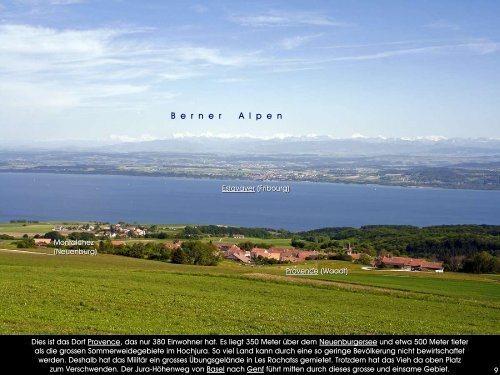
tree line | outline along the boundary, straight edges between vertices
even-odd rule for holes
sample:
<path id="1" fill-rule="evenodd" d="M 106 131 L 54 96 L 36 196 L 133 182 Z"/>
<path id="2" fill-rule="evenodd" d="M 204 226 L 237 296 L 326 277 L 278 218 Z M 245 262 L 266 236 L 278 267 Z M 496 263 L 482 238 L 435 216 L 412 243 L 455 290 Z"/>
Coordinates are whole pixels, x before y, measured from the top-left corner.
<path id="1" fill-rule="evenodd" d="M 480 273 L 500 273 L 500 226 L 490 225 L 446 225 L 425 227 L 421 228 L 407 225 L 372 225 L 358 228 L 344 227 L 326 228 L 296 233 L 292 238 L 292 245 L 299 248 L 322 251 L 342 251 L 350 244 L 359 252 L 364 252 L 372 256 L 391 254 L 395 256 L 404 256 L 442 261 L 446 270 Z"/>
<path id="2" fill-rule="evenodd" d="M 166 248 L 164 243 L 156 242 L 136 242 L 119 245 L 113 245 L 109 239 L 104 241 L 99 241 L 98 250 L 100 253 L 104 253 L 132 257 L 142 259 L 154 260 L 179 264 L 185 264 L 209 266 L 214 266 L 218 264 L 220 260 L 219 252 L 216 246 L 211 243 L 207 243 L 199 241 L 184 241 L 179 248 L 175 249 Z"/>

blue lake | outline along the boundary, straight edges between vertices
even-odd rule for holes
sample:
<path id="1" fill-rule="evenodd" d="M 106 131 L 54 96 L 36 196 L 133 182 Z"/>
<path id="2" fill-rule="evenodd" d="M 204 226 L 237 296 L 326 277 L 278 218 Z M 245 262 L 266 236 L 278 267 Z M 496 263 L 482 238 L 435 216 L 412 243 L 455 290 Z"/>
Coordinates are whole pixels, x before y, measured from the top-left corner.
<path id="1" fill-rule="evenodd" d="M 282 228 L 298 230 L 335 226 L 358 226 L 372 224 L 408 224 L 420 226 L 444 224 L 500 224 L 500 191 L 488 191 L 406 188 L 381 186 L 294 182 L 279 182 L 268 183 L 248 181 L 209 180 L 153 177 L 18 173 L 0 173 L 0 223 L 15 219 L 27 219 L 43 221 L 105 221 L 114 222 L 223 224 L 240 226 Z M 291 193 L 223 194 L 220 188 L 224 185 L 290 185 Z"/>

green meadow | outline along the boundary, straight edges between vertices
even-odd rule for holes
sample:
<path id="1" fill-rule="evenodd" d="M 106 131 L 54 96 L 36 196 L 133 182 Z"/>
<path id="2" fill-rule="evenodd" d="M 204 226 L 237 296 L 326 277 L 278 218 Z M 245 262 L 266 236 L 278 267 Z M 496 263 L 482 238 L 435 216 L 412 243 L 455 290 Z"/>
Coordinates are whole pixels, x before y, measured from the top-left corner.
<path id="1" fill-rule="evenodd" d="M 348 276 L 320 276 L 315 280 L 299 277 L 285 277 L 284 266 L 245 266 L 226 261 L 215 267 L 189 266 L 103 254 L 96 256 L 50 255 L 0 251 L 0 334 L 88 334 L 109 333 L 160 334 L 391 334 L 500 334 L 499 280 L 497 276 L 452 274 L 414 273 L 367 271 L 354 264 L 337 261 L 309 262 L 299 267 L 350 267 Z"/>
<path id="2" fill-rule="evenodd" d="M 44 223 L 25 223 L 27 224 L 19 223 L 0 223 L 0 233 L 23 233 L 27 234 L 46 233 L 52 230 L 57 223 L 46 222 Z"/>
<path id="3" fill-rule="evenodd" d="M 401 291 L 408 291 L 436 296 L 457 297 L 464 301 L 488 301 L 500 303 L 500 275 L 480 275 L 457 273 L 406 272 L 387 270 L 363 270 L 360 265 L 350 264 L 348 275 L 329 275 L 311 276 L 307 278 L 384 288 Z M 308 266 L 302 265 L 297 268 L 310 267 L 322 268 L 328 266 L 329 262 L 319 261 L 321 262 L 308 262 Z M 272 274 L 284 274 L 285 265 L 272 270 Z M 338 268 L 345 267 L 345 262 L 336 261 L 329 264 Z"/>
<path id="4" fill-rule="evenodd" d="M 229 237 L 218 238 L 212 237 L 207 237 L 203 239 L 206 241 L 212 241 L 214 244 L 218 242 L 228 243 L 232 244 L 236 244 L 248 241 L 258 244 L 264 244 L 277 247 L 290 247 L 291 239 L 287 238 L 288 239 L 277 239 L 279 238 L 266 239 L 254 237 L 248 237 L 241 239 Z"/>

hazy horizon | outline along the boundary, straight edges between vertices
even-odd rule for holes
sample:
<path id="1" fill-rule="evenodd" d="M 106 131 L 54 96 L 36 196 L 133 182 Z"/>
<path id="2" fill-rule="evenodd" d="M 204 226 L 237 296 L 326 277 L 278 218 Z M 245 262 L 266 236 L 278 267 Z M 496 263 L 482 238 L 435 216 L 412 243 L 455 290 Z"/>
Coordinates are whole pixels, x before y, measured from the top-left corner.
<path id="1" fill-rule="evenodd" d="M 68 152 L 125 153 L 144 152 L 184 154 L 201 154 L 205 153 L 225 155 L 230 154 L 250 155 L 267 154 L 284 155 L 291 154 L 344 155 L 358 156 L 367 155 L 405 155 L 415 157 L 425 155 L 432 155 L 436 156 L 452 155 L 463 157 L 500 156 L 500 139 L 490 138 L 462 138 L 426 137 L 404 138 L 367 137 L 360 135 L 348 138 L 334 138 L 330 136 L 308 135 L 304 136 L 278 135 L 267 137 L 262 137 L 250 135 L 208 134 L 195 135 L 191 134 L 177 134 L 170 137 L 154 139 L 134 139 L 127 137 L 115 139 L 97 141 L 88 139 L 50 140 L 25 139 L 21 141 L 11 142 L 0 140 L 0 152 L 11 152 L 21 155 L 25 152 L 37 151 L 58 152 L 56 151 Z"/>

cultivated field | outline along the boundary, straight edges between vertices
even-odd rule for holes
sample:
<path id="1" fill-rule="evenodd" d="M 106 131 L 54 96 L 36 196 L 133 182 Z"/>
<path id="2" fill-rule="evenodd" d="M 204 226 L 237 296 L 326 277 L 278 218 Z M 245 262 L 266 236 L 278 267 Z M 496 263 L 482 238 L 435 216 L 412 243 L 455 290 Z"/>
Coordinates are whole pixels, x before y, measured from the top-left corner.
<path id="1" fill-rule="evenodd" d="M 55 224 L 53 223 L 30 223 L 26 224 L 20 223 L 0 223 L 0 234 L 7 234 L 15 236 L 22 236 L 23 234 L 27 234 L 31 235 L 36 234 L 43 234 L 51 231 Z"/>
<path id="2" fill-rule="evenodd" d="M 55 333 L 234 334 L 304 334 L 308 333 L 365 334 L 377 333 L 390 334 L 500 334 L 500 281 L 498 276 L 370 271 L 362 270 L 361 266 L 339 261 L 308 262 L 300 267 L 349 267 L 350 275 L 326 276 L 312 278 L 285 277 L 284 266 L 244 266 L 231 262 L 225 262 L 216 267 L 186 266 L 110 255 L 86 256 L 33 254 L 0 250 L 0 293 L 2 297 L 0 312 L 0 333 Z"/>

